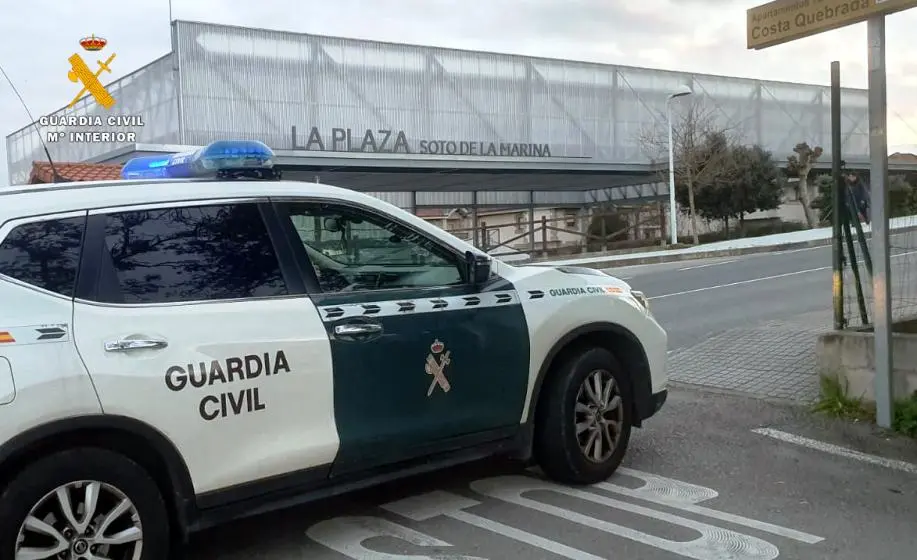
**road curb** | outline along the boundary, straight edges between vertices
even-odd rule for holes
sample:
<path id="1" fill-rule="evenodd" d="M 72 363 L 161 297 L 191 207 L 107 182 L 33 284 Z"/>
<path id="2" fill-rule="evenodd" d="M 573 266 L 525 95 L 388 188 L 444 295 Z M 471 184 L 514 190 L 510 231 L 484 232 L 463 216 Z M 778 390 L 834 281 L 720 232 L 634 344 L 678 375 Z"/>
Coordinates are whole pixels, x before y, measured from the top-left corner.
<path id="1" fill-rule="evenodd" d="M 765 246 L 715 250 L 666 255 L 651 256 L 623 259 L 616 259 L 587 264 L 590 267 L 609 268 L 617 266 L 628 266 L 646 264 L 658 264 L 668 262 L 686 261 L 718 257 L 737 256 L 770 252 L 778 252 L 797 249 L 831 246 L 831 239 L 821 239 L 801 242 L 796 242 Z"/>
<path id="2" fill-rule="evenodd" d="M 792 250 L 830 246 L 833 238 L 820 239 L 785 243 L 781 244 L 731 249 L 723 249 L 663 255 L 649 255 L 631 258 L 614 258 L 609 255 L 609 259 L 585 263 L 572 264 L 569 266 L 580 266 L 590 268 L 609 268 L 650 264 L 657 264 L 720 257 L 738 256 L 761 253 L 780 252 Z M 917 226 L 911 226 L 892 230 L 891 234 L 893 235 L 917 231 Z M 529 264 L 552 265 L 557 263 L 544 262 L 542 263 L 524 263 Z M 864 234 L 865 239 L 871 239 L 871 232 Z"/>
<path id="3" fill-rule="evenodd" d="M 734 397 L 765 402 L 776 405 L 810 411 L 813 404 L 818 401 L 818 397 L 807 398 L 777 397 L 766 394 L 719 387 L 697 383 L 690 383 L 669 378 L 667 382 L 667 388 L 674 391 L 687 391 L 719 396 Z"/>

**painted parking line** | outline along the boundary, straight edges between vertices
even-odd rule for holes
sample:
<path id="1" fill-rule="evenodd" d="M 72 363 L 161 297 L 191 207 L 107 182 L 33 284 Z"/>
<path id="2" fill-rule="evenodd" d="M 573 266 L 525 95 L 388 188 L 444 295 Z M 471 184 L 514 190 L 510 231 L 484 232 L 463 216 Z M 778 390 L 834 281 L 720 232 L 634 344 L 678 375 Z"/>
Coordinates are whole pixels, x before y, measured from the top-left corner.
<path id="1" fill-rule="evenodd" d="M 917 474 L 917 465 L 903 461 L 891 459 L 864 453 L 844 447 L 769 428 L 756 428 L 752 432 L 785 442 L 815 450 L 875 465 L 912 474 Z"/>
<path id="2" fill-rule="evenodd" d="M 528 475 L 497 476 L 470 482 L 469 489 L 484 500 L 501 502 L 513 509 L 526 509 L 542 518 L 551 517 L 559 524 L 580 525 L 617 538 L 621 538 L 684 558 L 699 560 L 773 560 L 780 556 L 779 541 L 771 542 L 755 535 L 740 532 L 739 527 L 785 539 L 812 545 L 824 541 L 822 537 L 698 505 L 720 495 L 714 489 L 622 467 L 609 481 L 586 487 L 569 487 Z M 601 556 L 537 534 L 516 516 L 505 516 L 493 509 L 487 517 L 472 510 L 484 502 L 446 491 L 435 490 L 381 505 L 381 509 L 415 524 L 445 518 L 503 538 L 571 560 L 604 560 L 618 555 Z M 359 560 L 392 560 L 405 557 L 373 549 L 373 537 L 384 537 L 429 550 L 427 555 L 416 553 L 410 557 L 420 560 L 489 560 L 502 556 L 471 556 L 449 551 L 458 547 L 467 548 L 466 543 L 445 541 L 383 517 L 362 515 L 337 517 L 316 523 L 305 532 L 315 542 L 347 557 Z M 598 505 L 618 519 L 623 512 L 633 518 L 625 525 L 552 504 L 534 497 L 543 491 L 571 498 L 593 511 Z M 650 527 L 660 523 L 691 530 L 698 536 L 690 540 L 671 539 L 660 536 L 657 528 L 645 533 L 639 526 L 648 522 Z M 636 479 L 643 485 L 621 483 L 620 476 Z M 630 501 L 616 500 L 612 494 L 628 497 Z M 488 551 L 475 549 L 479 555 Z"/>

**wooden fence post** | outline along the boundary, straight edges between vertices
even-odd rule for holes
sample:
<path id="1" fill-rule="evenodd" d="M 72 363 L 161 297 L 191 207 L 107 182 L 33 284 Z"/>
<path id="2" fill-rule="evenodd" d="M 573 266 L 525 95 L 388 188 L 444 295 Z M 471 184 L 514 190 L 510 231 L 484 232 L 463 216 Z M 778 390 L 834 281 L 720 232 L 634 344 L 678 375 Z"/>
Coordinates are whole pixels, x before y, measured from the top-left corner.
<path id="1" fill-rule="evenodd" d="M 542 215 L 541 220 L 541 226 L 542 248 L 542 257 L 548 257 L 547 246 L 547 234 L 548 230 L 547 225 L 547 217 Z"/>
<path id="2" fill-rule="evenodd" d="M 607 251 L 607 234 L 606 215 L 604 210 L 601 215 L 600 226 L 601 224 L 601 251 Z"/>
<path id="3" fill-rule="evenodd" d="M 584 209 L 580 209 L 578 213 L 578 228 L 582 234 L 582 244 L 580 252 L 584 254 L 588 252 L 589 234 L 590 233 L 589 228 L 590 222 Z"/>

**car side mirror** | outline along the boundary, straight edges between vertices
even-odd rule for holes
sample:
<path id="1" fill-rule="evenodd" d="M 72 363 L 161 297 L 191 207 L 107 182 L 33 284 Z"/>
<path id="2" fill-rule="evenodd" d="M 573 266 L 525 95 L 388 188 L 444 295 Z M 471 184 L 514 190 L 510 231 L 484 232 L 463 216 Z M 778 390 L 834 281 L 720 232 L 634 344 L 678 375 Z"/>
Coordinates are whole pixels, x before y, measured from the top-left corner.
<path id="1" fill-rule="evenodd" d="M 481 255 L 468 251 L 466 254 L 466 260 L 469 282 L 475 285 L 480 285 L 485 283 L 490 279 L 491 273 L 491 260 L 488 256 Z"/>

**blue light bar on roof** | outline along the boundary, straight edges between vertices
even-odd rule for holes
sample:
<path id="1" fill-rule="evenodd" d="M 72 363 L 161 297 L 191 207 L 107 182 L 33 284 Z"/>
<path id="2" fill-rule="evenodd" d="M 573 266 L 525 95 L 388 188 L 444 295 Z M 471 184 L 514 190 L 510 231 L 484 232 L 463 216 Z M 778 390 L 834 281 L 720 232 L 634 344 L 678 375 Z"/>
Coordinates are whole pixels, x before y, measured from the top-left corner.
<path id="1" fill-rule="evenodd" d="M 121 178 L 126 179 L 167 179 L 216 177 L 221 171 L 270 170 L 273 166 L 274 152 L 264 143 L 257 141 L 217 141 L 195 151 L 182 153 L 139 157 L 126 162 L 121 171 Z"/>

